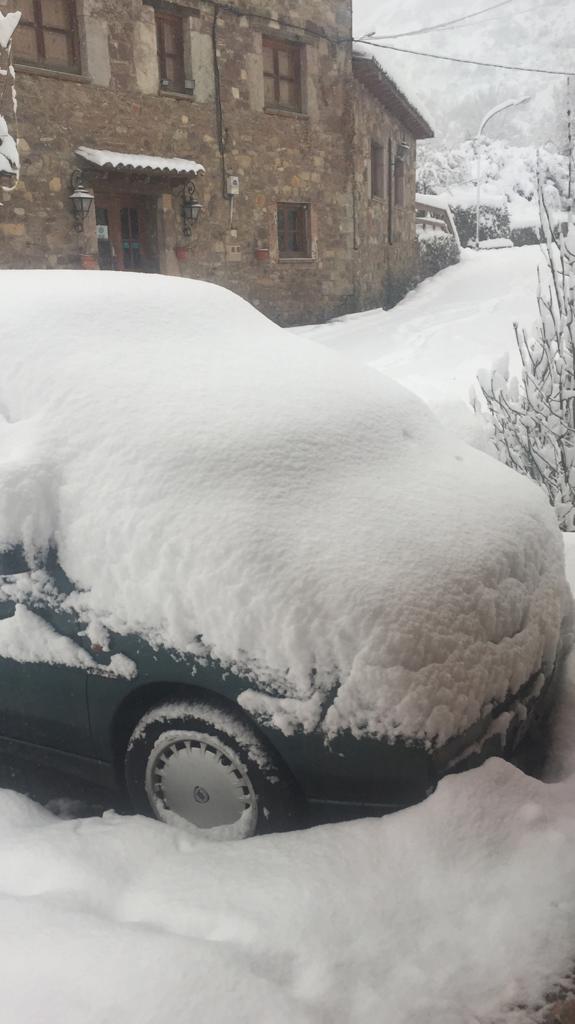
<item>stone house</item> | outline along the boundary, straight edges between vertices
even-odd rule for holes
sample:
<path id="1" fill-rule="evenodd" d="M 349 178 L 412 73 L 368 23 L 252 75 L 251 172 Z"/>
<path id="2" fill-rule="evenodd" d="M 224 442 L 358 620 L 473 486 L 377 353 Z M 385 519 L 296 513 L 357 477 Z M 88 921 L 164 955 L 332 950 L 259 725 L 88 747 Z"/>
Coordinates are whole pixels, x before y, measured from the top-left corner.
<path id="1" fill-rule="evenodd" d="M 77 267 L 151 271 L 207 279 L 236 290 L 280 324 L 303 323 L 392 302 L 412 281 L 416 259 L 415 204 L 416 140 L 432 136 L 431 128 L 375 60 L 353 49 L 351 0 L 229 0 L 224 4 L 201 0 L 0 0 L 0 11 L 21 10 L 23 15 L 13 42 L 18 88 L 21 181 L 0 210 L 0 267 Z"/>

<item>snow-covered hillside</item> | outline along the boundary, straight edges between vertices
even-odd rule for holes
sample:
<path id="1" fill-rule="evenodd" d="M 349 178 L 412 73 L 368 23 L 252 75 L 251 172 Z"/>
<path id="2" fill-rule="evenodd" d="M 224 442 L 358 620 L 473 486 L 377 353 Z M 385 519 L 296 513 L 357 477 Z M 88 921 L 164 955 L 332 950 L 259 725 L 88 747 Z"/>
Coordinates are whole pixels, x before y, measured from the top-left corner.
<path id="1" fill-rule="evenodd" d="M 488 134 L 522 144 L 551 142 L 562 146 L 566 138 L 565 100 L 566 78 L 469 66 L 374 49 L 375 54 L 389 71 L 430 114 L 438 136 L 455 142 L 474 135 L 483 116 L 490 107 L 505 99 L 530 94 L 532 99 L 529 105 L 499 115 L 488 128 Z M 496 9 L 444 30 L 384 40 L 391 45 L 474 60 L 568 71 L 575 69 L 575 4 L 568 0 L 512 0 Z M 379 35 L 396 35 L 466 16 L 492 4 L 472 0 L 443 0 L 440 5 L 430 5 L 427 0 L 355 0 L 355 37 L 374 31 Z"/>

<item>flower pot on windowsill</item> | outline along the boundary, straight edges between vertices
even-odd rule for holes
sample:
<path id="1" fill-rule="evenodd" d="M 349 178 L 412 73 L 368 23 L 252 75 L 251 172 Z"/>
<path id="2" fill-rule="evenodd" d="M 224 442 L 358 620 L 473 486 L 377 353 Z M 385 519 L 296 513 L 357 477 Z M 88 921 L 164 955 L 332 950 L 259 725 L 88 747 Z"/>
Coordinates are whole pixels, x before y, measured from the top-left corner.
<path id="1" fill-rule="evenodd" d="M 269 261 L 270 257 L 270 252 L 269 248 L 255 248 L 255 260 L 263 262 Z"/>
<path id="2" fill-rule="evenodd" d="M 87 270 L 98 270 L 99 266 L 98 257 L 93 254 L 82 254 L 80 258 L 81 268 Z"/>
<path id="3" fill-rule="evenodd" d="M 189 250 L 188 246 L 184 245 L 179 245 L 175 247 L 175 253 L 176 257 L 179 262 L 184 262 L 188 260 L 189 254 Z"/>

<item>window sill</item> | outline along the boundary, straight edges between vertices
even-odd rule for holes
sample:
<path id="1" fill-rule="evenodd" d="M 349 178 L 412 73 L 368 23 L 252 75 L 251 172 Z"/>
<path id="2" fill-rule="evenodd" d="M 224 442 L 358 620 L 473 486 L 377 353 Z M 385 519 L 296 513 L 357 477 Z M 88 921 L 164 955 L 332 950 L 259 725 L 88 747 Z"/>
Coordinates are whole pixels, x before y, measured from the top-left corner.
<path id="1" fill-rule="evenodd" d="M 193 101 L 195 98 L 194 93 L 182 92 L 177 91 L 173 90 L 164 89 L 160 89 L 157 95 L 173 99 L 182 100 Z"/>
<path id="2" fill-rule="evenodd" d="M 91 84 L 91 78 L 78 72 L 59 70 L 38 65 L 29 65 L 21 63 L 15 61 L 14 66 L 16 71 L 20 74 L 25 74 L 34 75 L 85 84 Z"/>
<path id="3" fill-rule="evenodd" d="M 388 204 L 384 196 L 370 195 L 370 201 L 378 205 L 385 206 Z"/>
<path id="4" fill-rule="evenodd" d="M 266 106 L 264 109 L 264 114 L 274 115 L 282 117 L 294 118 L 298 119 L 309 120 L 309 115 L 302 111 L 288 110 L 280 108 L 270 107 Z"/>
<path id="5" fill-rule="evenodd" d="M 285 264 L 314 264 L 318 261 L 316 257 L 305 257 L 293 256 L 295 257 L 280 256 L 278 262 Z"/>

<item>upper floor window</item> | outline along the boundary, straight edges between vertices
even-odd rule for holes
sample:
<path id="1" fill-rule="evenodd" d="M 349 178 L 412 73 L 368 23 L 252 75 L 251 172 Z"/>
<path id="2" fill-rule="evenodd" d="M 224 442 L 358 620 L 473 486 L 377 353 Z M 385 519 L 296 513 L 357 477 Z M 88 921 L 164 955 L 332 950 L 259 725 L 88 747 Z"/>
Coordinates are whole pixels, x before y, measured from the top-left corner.
<path id="1" fill-rule="evenodd" d="M 183 93 L 188 90 L 185 69 L 184 42 L 184 20 L 182 16 L 156 11 L 156 20 L 160 81 L 161 89 L 168 91 Z"/>
<path id="2" fill-rule="evenodd" d="M 310 213 L 308 204 L 298 204 L 280 203 L 277 209 L 278 241 L 279 257 L 285 259 L 300 259 L 310 258 L 311 254 L 310 225 Z"/>
<path id="3" fill-rule="evenodd" d="M 76 73 L 80 71 L 79 51 L 75 4 L 74 0 L 18 0 L 18 7 L 22 13 L 22 18 L 14 36 L 14 53 L 16 61 Z"/>
<path id="4" fill-rule="evenodd" d="M 371 147 L 371 197 L 384 198 L 384 149 L 382 145 L 372 140 Z"/>
<path id="5" fill-rule="evenodd" d="M 399 157 L 396 157 L 394 171 L 394 201 L 396 206 L 403 207 L 405 200 L 405 164 L 403 159 Z"/>
<path id="6" fill-rule="evenodd" d="M 301 47 L 297 44 L 265 37 L 263 42 L 264 87 L 265 107 L 300 112 L 302 111 L 302 74 Z"/>

